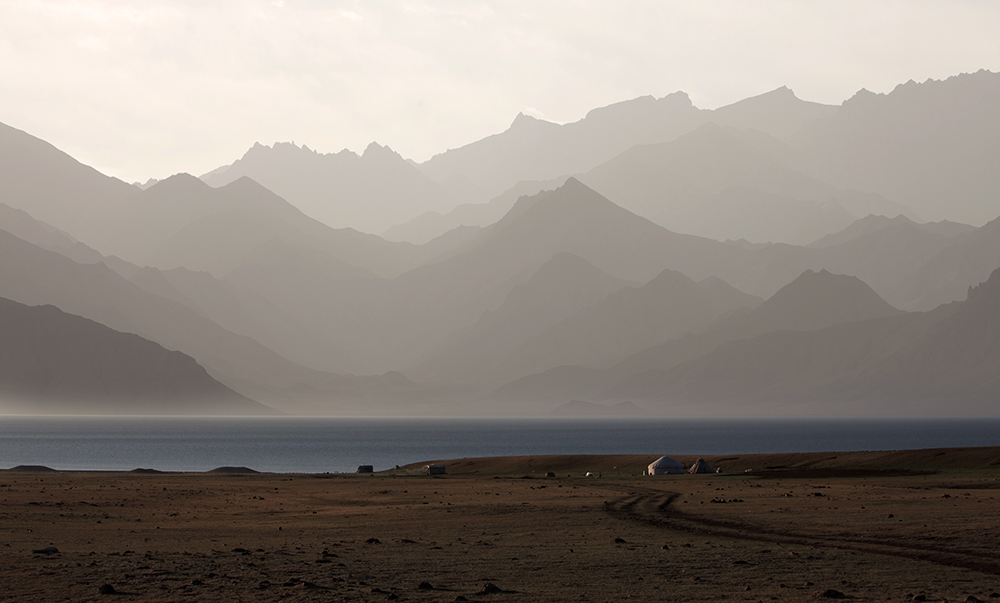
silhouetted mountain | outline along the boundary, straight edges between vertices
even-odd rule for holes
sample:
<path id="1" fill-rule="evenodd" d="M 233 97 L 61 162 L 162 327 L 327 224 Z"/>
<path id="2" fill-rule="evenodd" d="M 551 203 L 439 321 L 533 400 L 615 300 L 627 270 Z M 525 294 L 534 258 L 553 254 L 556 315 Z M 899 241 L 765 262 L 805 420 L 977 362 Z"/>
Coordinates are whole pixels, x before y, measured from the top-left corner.
<path id="1" fill-rule="evenodd" d="M 449 382 L 478 382 L 497 371 L 497 365 L 506 360 L 520 346 L 548 328 L 559 323 L 577 311 L 604 300 L 608 295 L 628 285 L 627 281 L 610 276 L 579 257 L 567 252 L 559 252 L 533 274 L 527 282 L 515 286 L 496 310 L 488 311 L 474 324 L 458 332 L 442 347 L 408 373 L 421 379 Z"/>
<path id="2" fill-rule="evenodd" d="M 399 224 L 386 230 L 382 236 L 388 240 L 422 244 L 462 226 L 472 226 L 485 227 L 499 221 L 513 206 L 519 197 L 535 195 L 544 190 L 553 190 L 563 185 L 568 177 L 562 177 L 547 181 L 522 181 L 500 195 L 485 203 L 464 203 L 457 206 L 447 213 L 427 212 L 407 222 Z"/>
<path id="3" fill-rule="evenodd" d="M 837 189 L 805 174 L 795 166 L 791 148 L 766 135 L 708 124 L 667 143 L 636 146 L 581 176 L 581 180 L 625 208 L 671 230 L 722 240 L 745 239 L 756 242 L 808 243 L 826 234 L 838 231 L 855 221 L 857 216 L 872 213 L 910 213 L 905 207 L 873 195 Z"/>
<path id="4" fill-rule="evenodd" d="M 369 360 L 367 372 L 379 372 L 402 366 L 417 366 L 426 354 L 444 344 L 459 330 L 475 323 L 486 311 L 498 308 L 514 286 L 527 281 L 547 259 L 563 251 L 577 255 L 608 275 L 634 282 L 645 282 L 669 267 L 700 281 L 746 254 L 743 248 L 696 237 L 672 233 L 617 206 L 574 179 L 569 179 L 563 187 L 531 197 L 522 197 L 500 222 L 478 232 L 461 250 L 440 261 L 416 268 L 390 281 L 359 281 L 334 293 L 311 316 L 335 330 L 331 334 Z"/>
<path id="5" fill-rule="evenodd" d="M 909 275 L 921 269 L 945 249 L 961 240 L 961 234 L 951 235 L 956 231 L 967 230 L 950 223 L 917 224 L 901 216 L 891 220 L 870 216 L 844 230 L 807 247 L 795 247 L 781 244 L 760 246 L 754 249 L 741 261 L 721 271 L 718 276 L 740 289 L 759 296 L 767 297 L 805 270 L 824 270 L 859 277 L 893 305 L 906 309 L 912 307 L 912 298 L 896 290 L 899 283 Z"/>
<path id="6" fill-rule="evenodd" d="M 62 254 L 81 263 L 91 263 L 98 262 L 104 259 L 98 252 L 78 241 L 67 233 L 32 217 L 25 211 L 13 208 L 0 202 L 0 229 L 42 248 Z"/>
<path id="7" fill-rule="evenodd" d="M 813 330 L 836 324 L 902 314 L 883 300 L 869 287 L 857 278 L 821 272 L 807 271 L 753 310 L 738 312 L 701 331 L 670 340 L 640 352 L 607 369 L 585 369 L 581 367 L 559 367 L 543 373 L 523 378 L 506 385 L 496 392 L 501 398 L 560 397 L 633 399 L 654 398 L 663 386 L 664 374 L 675 366 L 702 356 L 724 343 L 753 337 L 774 331 Z"/>
<path id="8" fill-rule="evenodd" d="M 957 235 L 949 240 L 949 244 L 923 263 L 918 270 L 906 273 L 888 292 L 888 297 L 897 300 L 901 307 L 914 310 L 929 310 L 943 303 L 964 299 L 969 288 L 986 280 L 996 266 L 1000 265 L 1000 217 L 974 231 Z"/>
<path id="9" fill-rule="evenodd" d="M 129 208 L 108 225 L 101 250 L 141 265 L 152 265 L 166 269 L 182 266 L 194 270 L 204 270 L 221 277 L 242 265 L 248 256 L 276 239 L 304 253 L 324 255 L 329 263 L 328 274 L 338 266 L 344 278 L 377 274 L 395 275 L 423 260 L 422 251 L 407 244 L 393 243 L 349 229 L 334 230 L 307 216 L 278 196 L 248 178 L 241 178 L 216 190 L 188 174 L 178 174 L 134 195 L 129 201 Z"/>
<path id="10" fill-rule="evenodd" d="M 832 115 L 807 124 L 792 140 L 816 176 L 837 186 L 878 193 L 894 201 L 905 203 L 925 219 L 945 219 L 980 225 L 998 216 L 997 199 L 1000 194 L 1000 177 L 995 167 L 1000 148 L 1000 115 L 995 109 L 1000 103 L 1000 74 L 983 71 L 955 76 L 942 81 L 910 82 L 897 86 L 890 94 L 875 94 L 863 89 L 848 100 Z"/>
<path id="11" fill-rule="evenodd" d="M 670 270 L 665 270 L 641 287 L 628 287 L 616 292 L 599 303 L 581 310 L 559 323 L 543 331 L 516 349 L 494 373 L 495 381 L 501 382 L 563 365 L 607 366 L 635 353 L 687 332 L 704 327 L 737 309 L 757 307 L 763 300 L 743 293 L 714 277 L 698 283 L 680 273 Z"/>
<path id="12" fill-rule="evenodd" d="M 816 119 L 829 116 L 836 112 L 838 107 L 800 100 L 796 97 L 793 91 L 783 86 L 770 92 L 742 100 L 727 106 L 721 107 L 713 111 L 711 118 L 715 123 L 731 126 L 742 129 L 751 129 L 765 132 L 779 139 L 786 140 L 796 133 L 806 124 Z"/>
<path id="13" fill-rule="evenodd" d="M 360 156 L 346 149 L 338 153 L 324 154 L 290 143 L 277 143 L 270 147 L 257 143 L 234 163 L 203 175 L 202 179 L 214 187 L 220 187 L 245 176 L 253 179 L 289 202 L 309 216 L 333 228 L 350 228 L 369 233 L 380 233 L 389 227 L 413 218 L 427 211 L 448 211 L 461 200 L 460 192 L 431 180 L 390 148 L 371 143 Z"/>
<path id="14" fill-rule="evenodd" d="M 972 226 L 949 221 L 917 223 L 902 215 L 892 218 L 880 215 L 869 215 L 858 220 L 842 230 L 825 236 L 818 240 L 805 246 L 815 249 L 827 248 L 851 242 L 870 234 L 878 232 L 890 227 L 903 225 L 946 237 L 972 232 L 977 228 Z"/>
<path id="15" fill-rule="evenodd" d="M 457 177 L 466 178 L 482 189 L 482 200 L 493 198 L 521 181 L 530 180 L 543 181 L 566 175 L 578 174 L 604 162 L 634 145 L 669 140 L 703 123 L 701 112 L 693 106 L 685 93 L 680 92 L 658 99 L 648 96 L 592 110 L 582 119 L 571 124 L 559 125 L 519 114 L 506 131 L 435 156 L 420 165 L 420 170 L 435 181 L 444 182 Z"/>
<path id="16" fill-rule="evenodd" d="M 269 404 L 284 390 L 300 387 L 318 389 L 339 387 L 343 378 L 296 365 L 250 338 L 232 333 L 181 304 L 149 293 L 126 280 L 102 263 L 81 265 L 57 253 L 46 251 L 0 230 L 0 296 L 28 305 L 53 305 L 63 310 L 98 322 L 119 331 L 136 334 L 170 349 L 178 350 L 193 357 L 215 377 L 233 389 Z M 289 401 L 278 398 L 278 405 Z"/>
<path id="17" fill-rule="evenodd" d="M 544 181 L 585 172 L 609 160 L 634 146 L 670 141 L 709 122 L 757 130 L 782 138 L 799 129 L 804 123 L 831 113 L 835 108 L 799 100 L 786 87 L 712 111 L 695 109 L 686 93 L 677 92 L 658 99 L 646 96 L 592 110 L 581 120 L 563 126 L 519 114 L 506 131 L 435 156 L 418 167 L 438 183 L 458 178 L 468 179 L 483 190 L 482 200 L 489 199 L 525 180 Z"/>
<path id="18" fill-rule="evenodd" d="M 0 297 L 0 406 L 5 412 L 84 414 L 177 414 L 201 415 L 228 414 L 272 415 L 275 411 L 238 394 L 215 380 L 189 356 L 163 347 L 136 335 L 118 332 L 96 322 L 63 312 L 53 306 L 27 306 Z"/>
<path id="19" fill-rule="evenodd" d="M 0 123 L 0 200 L 9 206 L 26 211 L 33 217 L 89 243 L 94 232 L 108 217 L 121 209 L 125 198 L 134 193 L 137 189 L 117 179 L 106 176 L 74 159 L 46 142 L 17 129 Z"/>
<path id="20" fill-rule="evenodd" d="M 914 313 L 835 326 L 812 332 L 775 332 L 723 345 L 705 356 L 667 372 L 657 398 L 711 404 L 719 408 L 728 406 L 740 413 L 768 410 L 772 412 L 883 415 L 903 412 L 952 416 L 993 414 L 996 410 L 996 399 L 1000 391 L 1000 354 L 996 353 L 1000 339 L 1000 271 L 995 271 L 988 281 L 970 290 L 967 301 L 940 306 L 929 313 Z"/>

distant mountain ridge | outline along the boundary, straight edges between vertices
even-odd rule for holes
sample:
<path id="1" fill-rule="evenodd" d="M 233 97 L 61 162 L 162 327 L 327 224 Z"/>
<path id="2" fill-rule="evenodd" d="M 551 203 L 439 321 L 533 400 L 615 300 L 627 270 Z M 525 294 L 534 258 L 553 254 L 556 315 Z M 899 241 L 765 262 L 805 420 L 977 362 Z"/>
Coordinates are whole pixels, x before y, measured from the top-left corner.
<path id="1" fill-rule="evenodd" d="M 249 177 L 286 199 L 308 215 L 334 228 L 350 227 L 362 232 L 379 234 L 389 227 L 417 216 L 427 211 L 447 211 L 461 202 L 463 190 L 432 181 L 390 148 L 372 142 L 360 156 L 346 149 L 338 153 L 323 154 L 293 143 L 276 143 L 270 147 L 257 143 L 235 162 L 201 176 L 202 180 L 214 187 L 221 187 L 243 177 Z"/>

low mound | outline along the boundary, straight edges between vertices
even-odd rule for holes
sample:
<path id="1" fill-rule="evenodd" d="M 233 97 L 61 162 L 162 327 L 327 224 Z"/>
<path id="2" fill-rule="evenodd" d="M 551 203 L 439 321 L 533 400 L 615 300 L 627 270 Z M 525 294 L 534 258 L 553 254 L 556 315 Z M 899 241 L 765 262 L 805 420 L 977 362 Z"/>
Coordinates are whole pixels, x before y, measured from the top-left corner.
<path id="1" fill-rule="evenodd" d="M 8 471 L 15 472 L 55 472 L 56 470 L 45 466 L 37 465 L 19 465 L 8 469 Z"/>
<path id="2" fill-rule="evenodd" d="M 137 468 L 130 471 L 132 473 L 147 474 L 161 474 L 165 472 L 150 468 Z"/>
<path id="3" fill-rule="evenodd" d="M 207 473 L 218 474 L 255 474 L 260 472 L 246 467 L 241 467 L 223 466 L 207 471 Z"/>

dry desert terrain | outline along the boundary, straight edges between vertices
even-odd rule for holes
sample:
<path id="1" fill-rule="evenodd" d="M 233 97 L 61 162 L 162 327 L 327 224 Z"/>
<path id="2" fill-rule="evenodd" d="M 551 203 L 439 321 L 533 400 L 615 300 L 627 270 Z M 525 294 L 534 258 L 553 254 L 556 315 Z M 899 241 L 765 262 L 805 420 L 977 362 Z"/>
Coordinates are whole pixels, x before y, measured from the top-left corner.
<path id="1" fill-rule="evenodd" d="M 838 597 L 862 601 L 1000 601 L 1000 447 L 884 453 L 828 453 L 706 457 L 723 474 L 641 477 L 642 468 L 660 455 L 533 457 L 446 460 L 447 476 L 420 476 L 418 465 L 369 475 L 235 473 L 87 473 L 15 470 L 0 472 L 0 601 L 495 601 L 804 601 Z M 689 466 L 694 457 L 675 456 Z"/>

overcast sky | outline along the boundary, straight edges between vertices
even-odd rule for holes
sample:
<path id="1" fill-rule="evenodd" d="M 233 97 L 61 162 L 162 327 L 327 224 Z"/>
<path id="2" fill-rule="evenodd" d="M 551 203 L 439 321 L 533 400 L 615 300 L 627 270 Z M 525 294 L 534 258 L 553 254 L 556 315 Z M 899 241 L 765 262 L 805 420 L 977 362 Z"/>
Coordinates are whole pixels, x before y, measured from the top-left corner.
<path id="1" fill-rule="evenodd" d="M 506 129 L 519 111 L 560 123 L 579 120 L 592 108 L 639 96 L 686 91 L 699 108 L 715 108 L 786 84 L 802 99 L 838 104 L 861 88 L 883 93 L 910 79 L 920 81 L 984 69 L 1000 72 L 1000 2 L 836 1 L 709 2 L 479 1 L 374 2 L 273 0 L 168 1 L 0 0 L 0 121 L 44 139 L 106 173 L 128 181 L 160 178 L 183 171 L 199 174 L 239 158 L 254 142 L 294 141 L 323 152 L 361 150 L 374 140 L 418 161 Z"/>

